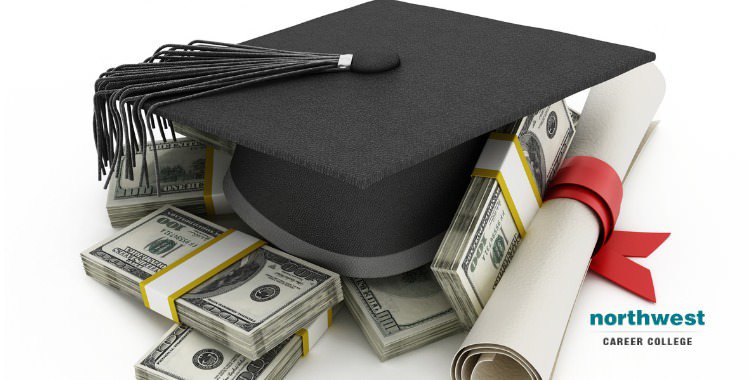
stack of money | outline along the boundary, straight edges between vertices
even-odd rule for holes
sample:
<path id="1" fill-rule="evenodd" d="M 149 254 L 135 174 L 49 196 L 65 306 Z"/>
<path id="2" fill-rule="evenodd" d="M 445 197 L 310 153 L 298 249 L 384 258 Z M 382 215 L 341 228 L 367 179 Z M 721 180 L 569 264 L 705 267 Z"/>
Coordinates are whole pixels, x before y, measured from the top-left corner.
<path id="1" fill-rule="evenodd" d="M 284 377 L 302 355 L 301 337 L 295 335 L 278 345 L 256 360 L 251 360 L 222 345 L 211 340 L 193 329 L 183 325 L 175 325 L 147 355 L 136 364 L 135 369 L 136 380 L 181 380 L 185 379 L 198 380 L 204 379 L 233 380 L 244 380 L 279 379 Z"/>
<path id="2" fill-rule="evenodd" d="M 460 331 L 461 327 L 455 314 L 427 265 L 400 275 L 384 278 L 375 279 L 343 278 L 344 301 L 366 338 L 381 360 L 385 360 L 430 343 Z"/>
<path id="3" fill-rule="evenodd" d="M 431 266 L 441 287 L 444 291 L 464 327 L 470 328 L 476 320 L 510 262 L 521 239 L 520 234 L 496 179 L 492 178 L 473 177 L 441 244 Z M 501 128 L 497 131 L 517 136 L 539 194 L 543 194 L 547 183 L 562 164 L 575 132 L 571 116 L 577 115 L 570 112 L 563 100 Z"/>
<path id="4" fill-rule="evenodd" d="M 270 246 L 263 246 L 208 279 L 179 298 L 174 303 L 178 319 L 186 325 L 194 328 L 213 340 L 226 346 L 251 359 L 257 359 L 311 321 L 318 315 L 343 299 L 340 280 L 337 274 L 287 254 Z M 225 232 L 225 228 L 170 206 L 165 206 L 104 241 L 80 253 L 87 274 L 96 280 L 141 299 L 140 283 L 159 271 L 202 246 L 208 241 Z"/>
<path id="5" fill-rule="evenodd" d="M 325 330 L 310 334 L 304 339 L 302 334 L 295 334 L 272 349 L 256 360 L 251 360 L 228 348 L 209 339 L 199 332 L 185 325 L 174 325 L 146 355 L 135 364 L 136 379 L 141 380 L 249 380 L 278 379 L 283 378 L 303 354 L 304 344 L 312 348 Z M 325 329 L 330 324 L 333 312 L 329 309 L 318 317 L 312 324 L 306 327 L 306 331 L 313 329 Z"/>
<path id="6" fill-rule="evenodd" d="M 152 169 L 148 181 L 141 181 L 142 162 L 136 162 L 134 170 L 134 180 L 125 179 L 123 172 L 115 173 L 110 184 L 106 207 L 112 227 L 124 227 L 167 204 L 177 207 L 194 214 L 205 215 L 207 211 L 205 196 L 205 183 L 214 168 L 207 170 L 207 163 L 214 165 L 214 161 L 228 163 L 230 154 L 218 152 L 216 157 L 208 157 L 214 154 L 205 144 L 194 140 L 182 138 L 175 141 L 167 141 L 156 144 L 156 150 L 158 154 L 161 196 L 157 196 L 156 179 Z M 150 169 L 154 167 L 154 146 L 149 145 L 146 154 L 146 163 Z"/>

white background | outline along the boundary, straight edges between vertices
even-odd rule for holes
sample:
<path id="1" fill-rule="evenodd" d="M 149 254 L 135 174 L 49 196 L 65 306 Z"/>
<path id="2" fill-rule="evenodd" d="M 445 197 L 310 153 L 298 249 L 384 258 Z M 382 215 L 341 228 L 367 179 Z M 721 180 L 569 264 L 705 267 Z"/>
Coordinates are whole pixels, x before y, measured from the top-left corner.
<path id="1" fill-rule="evenodd" d="M 656 51 L 658 64 L 667 79 L 667 94 L 657 117 L 663 121 L 626 184 L 620 229 L 673 232 L 672 236 L 652 257 L 639 261 L 652 270 L 659 303 L 644 302 L 592 274 L 584 281 L 554 373 L 558 379 L 607 378 L 705 378 L 746 376 L 748 344 L 748 236 L 747 176 L 749 148 L 748 11 L 718 0 L 695 5 L 684 2 L 627 1 L 568 1 L 541 3 L 525 1 L 417 1 L 425 4 L 516 23 L 539 26 Z M 96 283 L 84 275 L 78 255 L 81 250 L 113 233 L 104 210 L 106 194 L 96 180 L 95 153 L 91 137 L 92 87 L 97 74 L 114 65 L 138 61 L 164 42 L 184 42 L 198 38 L 236 43 L 356 4 L 348 1 L 273 1 L 257 2 L 134 1 L 100 2 L 60 1 L 3 2 L 1 6 L 0 113 L 2 274 L 0 378 L 133 379 L 133 365 L 168 327 L 170 322 L 144 309 L 141 304 Z M 378 379 L 388 378 L 447 379 L 450 359 L 465 335 L 460 334 L 381 364 L 346 311 L 342 313 L 311 355 L 301 360 L 287 378 Z M 589 313 L 624 312 L 633 308 L 651 312 L 706 312 L 706 326 L 650 335 L 694 337 L 693 347 L 603 347 L 600 340 L 608 334 L 588 325 Z"/>

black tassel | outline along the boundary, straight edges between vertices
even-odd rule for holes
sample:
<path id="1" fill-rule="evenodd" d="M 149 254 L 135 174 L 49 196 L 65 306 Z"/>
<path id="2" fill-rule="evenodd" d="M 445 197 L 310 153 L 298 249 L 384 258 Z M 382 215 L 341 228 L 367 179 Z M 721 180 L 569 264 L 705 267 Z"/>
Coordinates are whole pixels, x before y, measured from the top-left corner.
<path id="1" fill-rule="evenodd" d="M 154 129 L 158 128 L 161 139 L 167 141 L 166 129 L 170 129 L 173 141 L 175 136 L 171 122 L 155 114 L 160 107 L 187 100 L 237 89 L 268 81 L 309 74 L 349 70 L 366 73 L 384 71 L 400 65 L 399 56 L 387 50 L 373 50 L 357 53 L 358 62 L 353 62 L 351 54 L 333 54 L 289 51 L 261 47 L 197 40 L 185 45 L 169 44 L 161 47 L 142 63 L 121 65 L 108 70 L 99 77 L 95 84 L 93 126 L 98 158 L 98 174 L 100 181 L 106 173 L 105 189 L 109 184 L 113 174 L 124 175 L 126 179 L 133 180 L 137 154 L 141 153 L 141 163 L 142 171 L 139 180 L 141 186 L 149 181 L 146 153 L 149 142 L 152 146 L 154 156 L 156 191 L 160 192 L 159 170 Z"/>

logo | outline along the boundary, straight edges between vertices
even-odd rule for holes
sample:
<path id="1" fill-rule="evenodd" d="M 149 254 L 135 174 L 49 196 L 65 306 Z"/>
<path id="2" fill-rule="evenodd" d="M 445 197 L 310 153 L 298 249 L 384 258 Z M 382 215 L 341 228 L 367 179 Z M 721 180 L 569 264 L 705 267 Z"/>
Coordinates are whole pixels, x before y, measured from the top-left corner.
<path id="1" fill-rule="evenodd" d="M 701 309 L 694 313 L 649 313 L 642 310 L 630 310 L 625 313 L 590 313 L 589 326 L 602 326 L 598 330 L 606 334 L 602 339 L 602 346 L 694 346 L 694 339 L 691 333 L 696 331 L 706 324 L 706 315 Z M 682 334 L 675 335 L 671 332 L 681 332 Z"/>
<path id="2" fill-rule="evenodd" d="M 547 119 L 546 127 L 546 131 L 548 138 L 553 138 L 555 135 L 557 128 L 557 116 L 556 114 L 553 110 L 549 115 Z"/>
<path id="3" fill-rule="evenodd" d="M 685 326 L 705 325 L 705 314 L 702 310 L 698 310 L 697 313 L 646 313 L 641 310 L 630 310 L 626 313 L 610 313 L 606 314 L 598 313 L 590 313 L 590 326 L 600 325 L 617 326 L 666 326 L 670 325 L 674 326 L 687 325 Z"/>
<path id="4" fill-rule="evenodd" d="M 223 361 L 223 356 L 221 352 L 215 349 L 201 349 L 194 355 L 192 360 L 194 365 L 198 368 L 204 370 L 209 370 L 217 368 Z"/>
<path id="5" fill-rule="evenodd" d="M 263 285 L 253 290 L 250 295 L 251 299 L 257 302 L 264 302 L 272 299 L 276 297 L 280 292 L 279 286 L 274 285 Z"/>

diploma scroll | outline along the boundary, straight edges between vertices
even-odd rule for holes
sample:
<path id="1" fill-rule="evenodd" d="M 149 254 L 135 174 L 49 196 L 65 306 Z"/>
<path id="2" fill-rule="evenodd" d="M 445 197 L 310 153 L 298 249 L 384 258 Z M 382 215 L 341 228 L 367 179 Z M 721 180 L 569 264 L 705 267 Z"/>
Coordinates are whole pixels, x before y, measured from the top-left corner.
<path id="1" fill-rule="evenodd" d="M 572 199 L 554 199 L 544 203 L 527 230 L 527 235 L 520 245 L 514 259 L 493 293 L 487 305 L 452 361 L 452 379 L 550 379 L 569 318 L 597 242 L 600 228 L 597 217 L 587 206 Z M 578 124 L 576 140 L 570 150 L 569 156 L 592 156 L 609 164 L 622 180 L 625 175 L 663 97 L 665 81 L 654 64 L 646 64 L 592 88 Z"/>

